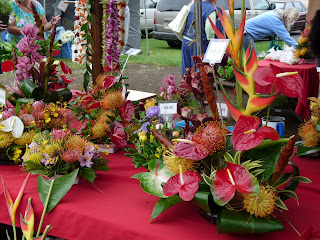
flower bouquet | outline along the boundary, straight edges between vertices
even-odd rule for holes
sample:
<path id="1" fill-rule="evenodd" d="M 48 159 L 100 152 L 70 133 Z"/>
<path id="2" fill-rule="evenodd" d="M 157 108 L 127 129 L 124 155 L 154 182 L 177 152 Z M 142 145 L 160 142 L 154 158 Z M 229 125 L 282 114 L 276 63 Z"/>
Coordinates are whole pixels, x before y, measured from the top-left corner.
<path id="1" fill-rule="evenodd" d="M 320 133 L 319 135 L 320 127 L 320 97 L 316 98 L 314 97 L 310 97 L 310 104 L 311 116 L 309 120 L 308 120 L 303 124 L 299 127 L 298 132 L 299 135 L 302 139 L 302 143 L 299 144 L 297 150 L 297 155 L 300 156 L 304 156 L 308 155 L 310 156 L 314 155 L 317 156 L 320 151 Z"/>
<path id="2" fill-rule="evenodd" d="M 159 140 L 165 148 L 157 159 L 151 159 L 148 163 L 148 172 L 142 172 L 131 177 L 139 180 L 144 191 L 160 198 L 155 206 L 150 221 L 172 206 L 184 201 L 193 203 L 200 207 L 202 214 L 216 223 L 219 233 L 259 233 L 284 230 L 282 223 L 276 218 L 276 214 L 282 214 L 283 210 L 288 210 L 284 201 L 290 198 L 298 199 L 295 191 L 298 186 L 299 182 L 308 183 L 312 181 L 299 175 L 299 167 L 292 161 L 296 136 L 288 138 L 280 138 L 278 134 L 273 128 L 266 126 L 260 127 L 261 119 L 252 114 L 270 105 L 280 92 L 269 95 L 260 95 L 255 92 L 255 82 L 252 74 L 257 68 L 257 58 L 252 46 L 246 52 L 243 66 L 238 56 L 243 56 L 239 52 L 243 36 L 245 14 L 239 29 L 235 32 L 231 29 L 232 25 L 223 9 L 222 14 L 218 13 L 223 25 L 230 27 L 225 27 L 225 31 L 230 41 L 227 51 L 230 55 L 233 62 L 233 67 L 237 81 L 237 89 L 243 89 L 248 95 L 248 101 L 245 108 L 231 101 L 227 95 L 221 83 L 219 84 L 231 114 L 237 122 L 234 131 L 230 134 L 220 120 L 216 103 L 215 94 L 209 81 L 211 66 L 198 62 L 200 77 L 197 82 L 203 85 L 204 92 L 198 100 L 200 104 L 206 99 L 209 105 L 212 117 L 204 117 L 200 114 L 193 118 L 191 111 L 181 111 L 181 116 L 186 119 L 185 138 L 171 140 L 158 132 L 149 128 L 151 132 L 150 139 L 153 137 Z M 219 38 L 225 37 L 211 24 Z M 233 16 L 233 6 L 230 0 L 229 5 L 230 15 Z M 187 124 L 196 122 L 196 119 L 200 125 L 191 127 Z"/>
<path id="3" fill-rule="evenodd" d="M 80 169 L 78 175 L 84 179 L 92 183 L 96 177 L 95 170 L 109 171 L 107 163 L 108 163 L 104 156 L 109 153 L 100 152 L 97 146 L 92 143 L 81 136 L 73 134 L 66 130 L 54 129 L 50 132 L 46 130 L 35 135 L 32 140 L 32 143 L 28 145 L 25 153 L 22 158 L 22 166 L 25 171 L 46 176 L 49 178 L 55 177 L 61 175 L 65 175 L 77 169 Z"/>
<path id="4" fill-rule="evenodd" d="M 295 52 L 294 50 L 294 54 L 296 58 L 300 58 L 307 59 L 314 58 L 310 49 L 309 42 L 309 35 L 311 28 L 312 23 L 310 19 L 309 21 L 306 22 L 306 26 L 304 30 L 302 32 L 301 30 L 301 35 L 298 40 L 298 47 L 297 45 Z"/>

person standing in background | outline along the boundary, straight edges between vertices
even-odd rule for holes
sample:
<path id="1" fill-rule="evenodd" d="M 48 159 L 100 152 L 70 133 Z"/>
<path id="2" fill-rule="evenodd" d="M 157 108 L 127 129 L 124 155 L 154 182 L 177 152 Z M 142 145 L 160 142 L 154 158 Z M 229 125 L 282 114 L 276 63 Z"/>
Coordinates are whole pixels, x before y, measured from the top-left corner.
<path id="1" fill-rule="evenodd" d="M 291 37 L 289 32 L 294 23 L 298 20 L 299 16 L 299 11 L 295 8 L 291 7 L 286 9 L 281 13 L 274 11 L 268 11 L 262 14 L 250 19 L 245 22 L 245 29 L 243 39 L 243 45 L 246 51 L 251 41 L 255 49 L 257 56 L 258 53 L 254 42 L 263 39 L 267 37 L 271 37 L 275 34 L 287 44 L 294 47 L 298 45 L 296 41 Z"/>
<path id="2" fill-rule="evenodd" d="M 35 4 L 34 5 L 38 14 L 41 19 L 44 26 L 44 31 L 48 31 L 52 29 L 53 25 L 57 24 L 61 18 L 59 15 L 52 18 L 50 22 L 47 21 L 44 10 L 42 6 L 38 1 L 34 0 L 19 0 L 16 2 L 12 0 L 13 12 L 10 16 L 9 21 L 7 40 L 12 43 L 17 44 L 23 36 L 21 35 L 21 31 L 25 24 L 30 23 L 35 24 L 35 22 L 31 8 L 31 4 Z"/>
<path id="3" fill-rule="evenodd" d="M 195 4 L 193 3 L 190 8 L 186 23 L 185 29 L 183 33 L 182 46 L 182 53 L 181 74 L 182 78 L 186 72 L 185 69 L 193 67 L 192 56 L 195 55 L 195 42 L 196 44 L 195 36 Z M 214 37 L 215 34 L 207 17 L 208 15 L 214 24 L 216 24 L 216 19 L 217 15 L 216 13 L 216 9 L 213 4 L 217 4 L 217 0 L 202 0 L 202 23 L 203 29 L 202 34 L 203 52 L 204 54 L 209 44 L 209 40 Z M 203 53 L 198 53 L 199 56 Z"/>

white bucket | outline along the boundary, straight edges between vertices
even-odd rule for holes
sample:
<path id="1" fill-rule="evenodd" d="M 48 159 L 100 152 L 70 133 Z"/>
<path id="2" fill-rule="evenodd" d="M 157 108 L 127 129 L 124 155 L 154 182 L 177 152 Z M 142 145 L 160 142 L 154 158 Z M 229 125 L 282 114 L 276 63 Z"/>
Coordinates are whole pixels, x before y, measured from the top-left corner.
<path id="1" fill-rule="evenodd" d="M 269 116 L 269 118 L 267 126 L 271 127 L 276 130 L 279 134 L 279 135 L 284 136 L 285 126 L 285 119 L 284 117 L 276 116 Z M 262 126 L 266 126 L 266 118 L 268 117 L 263 117 L 261 118 L 262 124 Z"/>

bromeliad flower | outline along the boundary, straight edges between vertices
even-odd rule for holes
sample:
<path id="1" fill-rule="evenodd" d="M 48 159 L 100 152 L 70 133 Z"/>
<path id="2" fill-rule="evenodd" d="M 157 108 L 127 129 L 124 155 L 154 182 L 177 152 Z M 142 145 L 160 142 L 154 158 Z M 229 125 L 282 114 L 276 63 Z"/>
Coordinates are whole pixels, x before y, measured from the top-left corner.
<path id="1" fill-rule="evenodd" d="M 243 166 L 227 162 L 227 166 L 222 169 L 218 169 L 214 178 L 214 184 L 211 190 L 212 195 L 214 200 L 218 205 L 223 206 L 226 204 L 234 197 L 236 190 L 241 193 L 245 195 L 253 194 L 257 194 L 260 189 L 259 184 L 257 180 L 253 175 L 249 173 L 247 169 Z"/>
<path id="2" fill-rule="evenodd" d="M 257 146 L 266 138 L 268 138 L 274 141 L 279 140 L 279 136 L 275 129 L 265 126 L 261 127 L 257 129 L 261 123 L 260 117 L 254 116 L 249 116 L 241 115 L 236 123 L 234 131 L 232 136 L 232 140 L 233 146 L 236 151 L 245 151 L 253 148 Z"/>
<path id="3" fill-rule="evenodd" d="M 197 191 L 198 191 L 199 185 L 198 183 L 201 179 L 198 173 L 194 171 L 187 171 L 183 173 L 182 174 L 181 165 L 180 167 L 180 173 L 172 177 L 168 180 L 163 188 L 163 194 L 169 197 L 174 195 L 178 193 L 182 200 L 187 201 L 191 201 L 194 197 Z"/>
<path id="4" fill-rule="evenodd" d="M 220 150 L 220 149 L 225 147 L 227 130 L 223 127 L 220 126 L 220 122 L 214 122 L 210 121 L 203 124 L 197 129 L 195 134 L 193 137 L 186 139 L 175 139 L 172 141 L 177 141 L 179 142 L 175 148 L 174 153 L 178 157 L 190 159 L 195 160 L 199 160 L 203 159 L 209 155 Z"/>
<path id="5" fill-rule="evenodd" d="M 270 64 L 270 67 L 258 67 L 253 74 L 253 78 L 255 82 L 262 86 L 274 86 L 273 92 L 281 91 L 281 93 L 291 98 L 301 98 L 302 94 L 302 79 L 298 72 L 284 72 L 278 67 L 273 64 Z"/>

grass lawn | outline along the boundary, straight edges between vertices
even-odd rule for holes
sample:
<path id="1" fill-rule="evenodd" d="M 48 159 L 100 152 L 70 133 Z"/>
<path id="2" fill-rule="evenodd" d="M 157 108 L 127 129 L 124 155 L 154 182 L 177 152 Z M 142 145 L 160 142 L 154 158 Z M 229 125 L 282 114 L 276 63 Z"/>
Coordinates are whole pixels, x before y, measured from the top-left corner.
<path id="1" fill-rule="evenodd" d="M 166 66 L 181 66 L 181 49 L 177 49 L 169 47 L 166 41 L 162 40 L 157 40 L 149 37 L 149 56 L 147 49 L 147 42 L 144 37 L 141 41 L 141 47 L 142 53 L 135 56 L 130 56 L 128 63 L 147 64 L 152 64 Z M 269 47 L 270 41 L 260 41 L 256 42 L 256 46 L 259 53 L 263 51 L 267 52 Z M 120 59 L 124 62 L 127 56 L 124 55 Z"/>
<path id="2" fill-rule="evenodd" d="M 166 41 L 162 40 L 157 40 L 149 37 L 149 56 L 147 49 L 147 41 L 145 38 L 141 38 L 141 47 L 142 53 L 135 56 L 130 56 L 128 63 L 145 64 L 157 65 L 166 66 L 181 66 L 181 49 L 169 47 Z M 256 42 L 256 46 L 259 53 L 263 51 L 267 52 L 269 47 L 270 41 L 260 41 Z M 74 62 L 70 59 L 63 59 L 63 61 L 67 61 L 68 66 L 72 69 L 83 69 L 85 65 L 80 65 Z M 124 55 L 120 57 L 120 61 L 125 61 L 128 55 Z M 55 60 L 62 60 L 60 57 Z"/>

